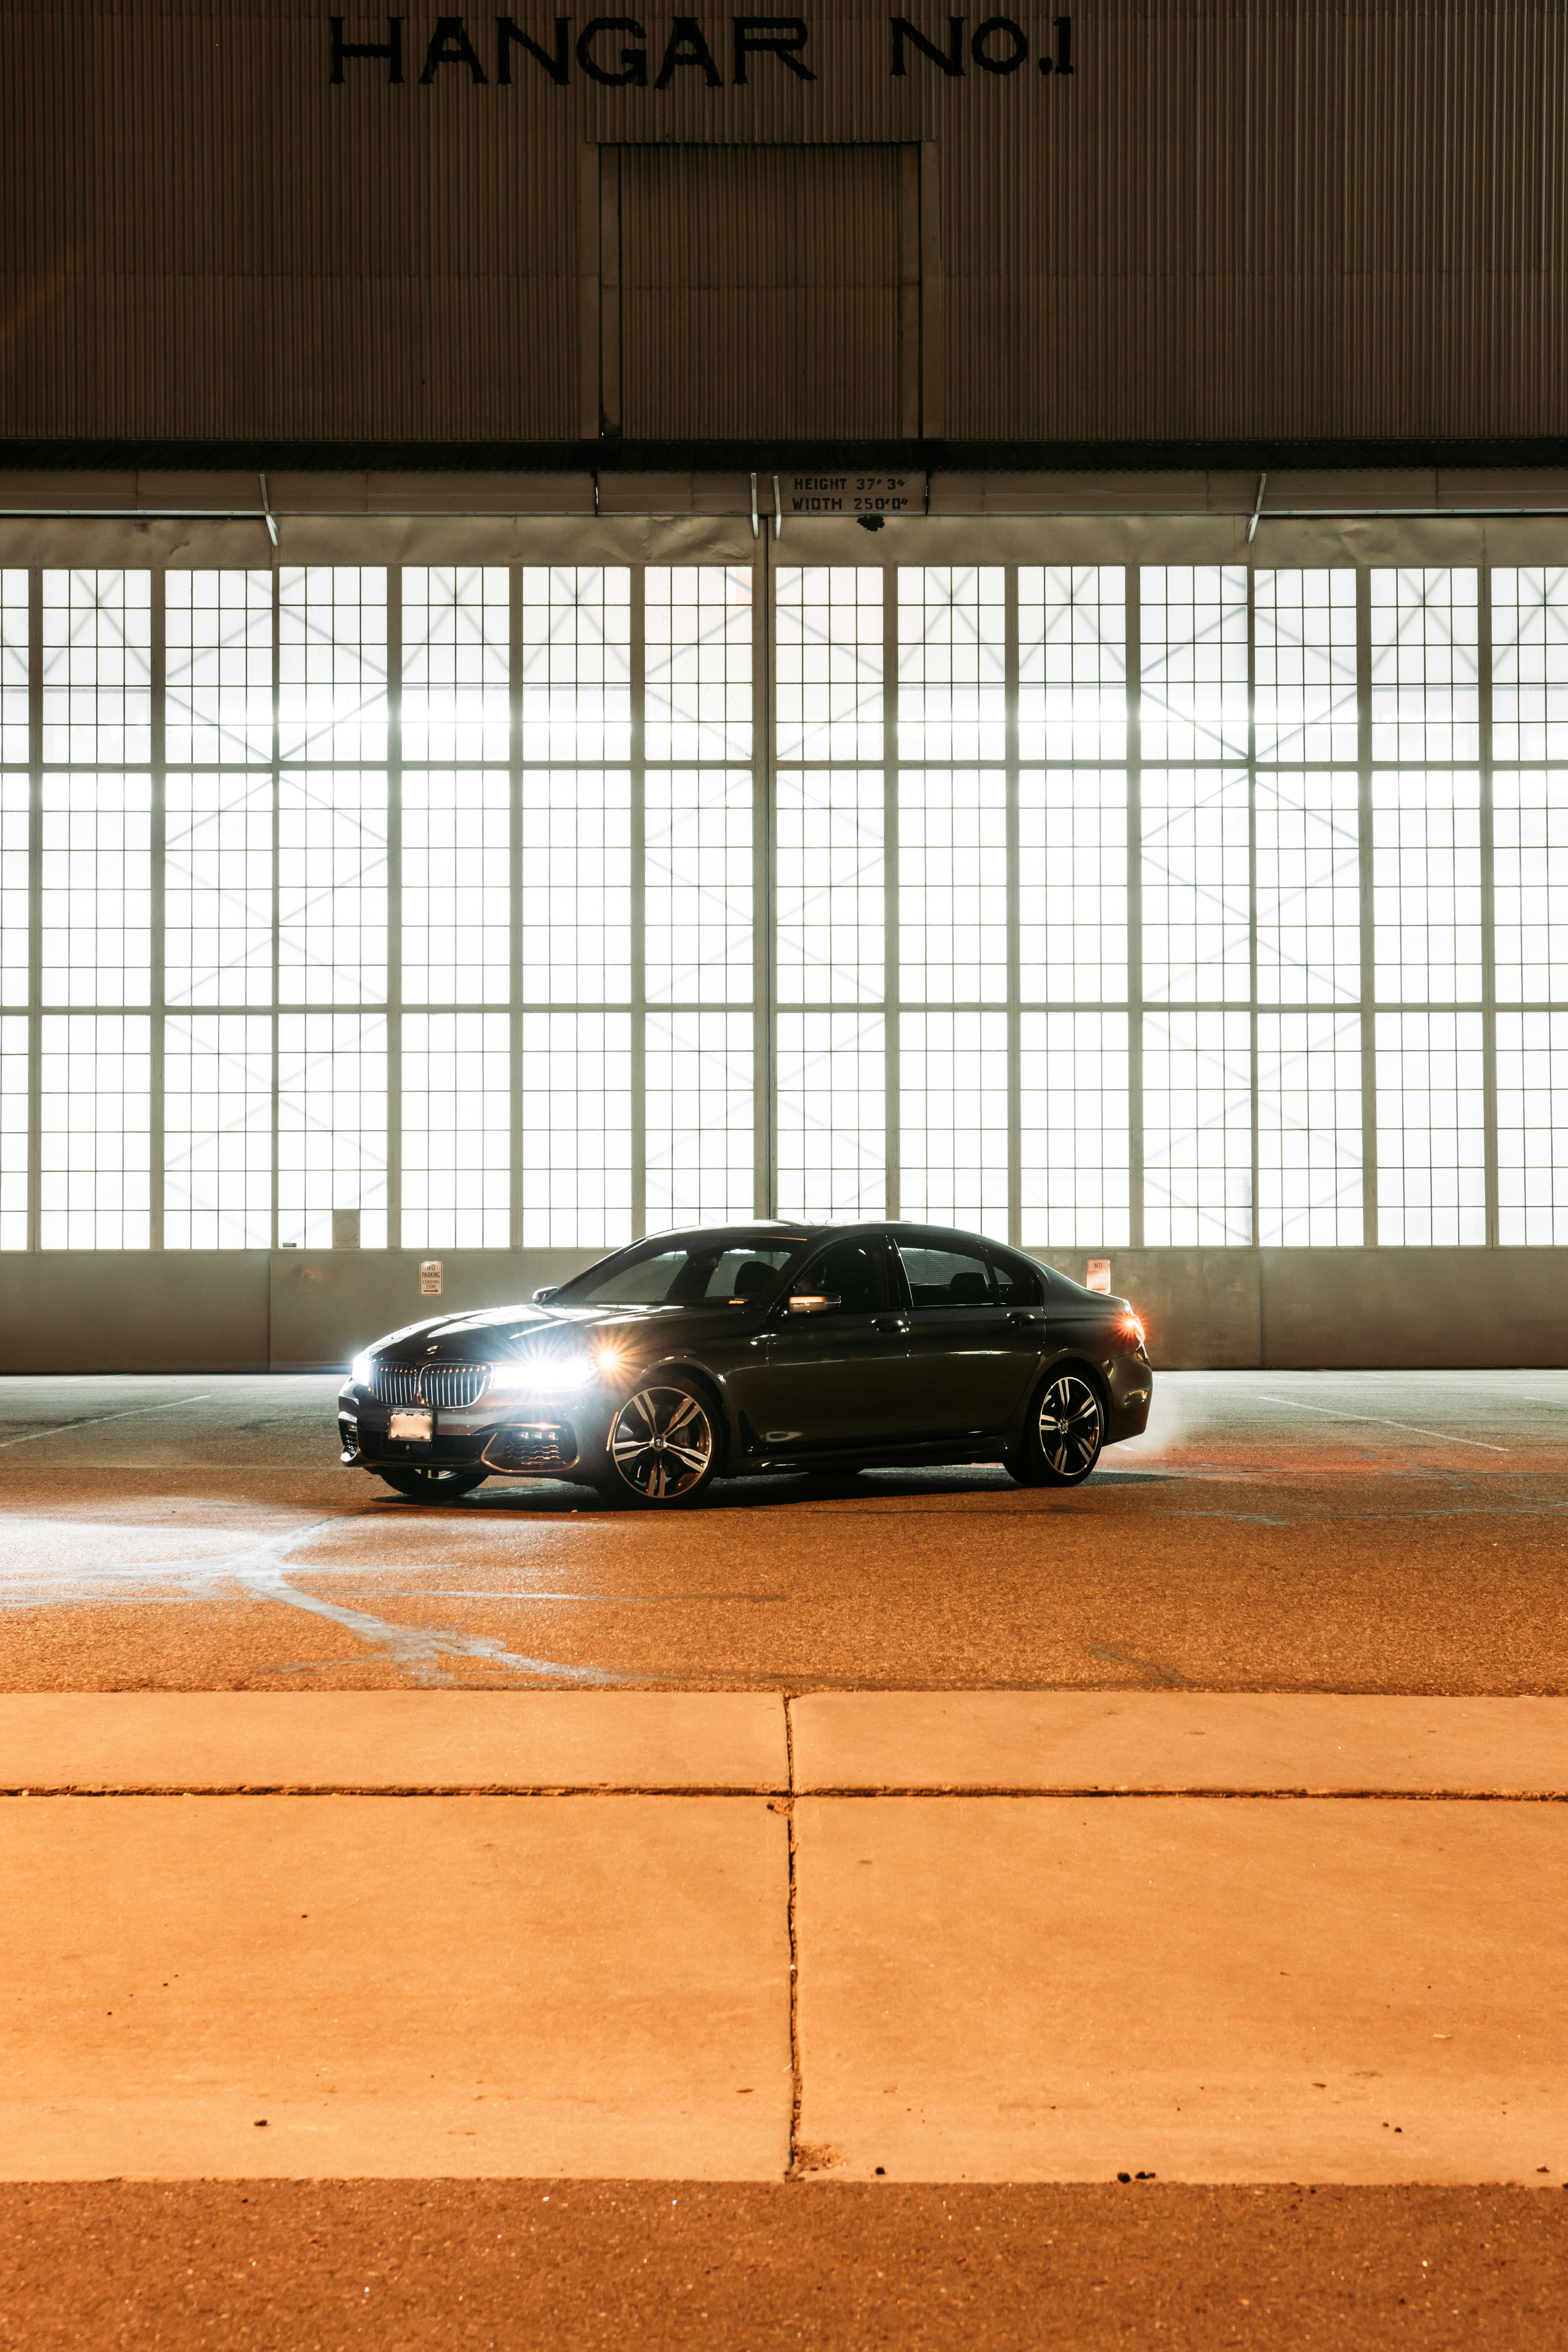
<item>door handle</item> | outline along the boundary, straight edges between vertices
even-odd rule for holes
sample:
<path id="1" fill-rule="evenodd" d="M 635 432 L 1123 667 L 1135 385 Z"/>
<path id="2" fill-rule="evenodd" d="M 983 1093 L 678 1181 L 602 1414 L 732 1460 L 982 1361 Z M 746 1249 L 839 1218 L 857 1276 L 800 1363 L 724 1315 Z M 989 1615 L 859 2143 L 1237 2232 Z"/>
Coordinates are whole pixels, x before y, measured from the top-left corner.
<path id="1" fill-rule="evenodd" d="M 908 1320 L 902 1316 L 892 1314 L 878 1314 L 873 1318 L 874 1328 L 883 1333 L 907 1334 L 910 1328 Z"/>
<path id="2" fill-rule="evenodd" d="M 1016 1311 L 1009 1314 L 1008 1321 L 1012 1328 L 1026 1328 L 1037 1327 L 1043 1319 L 1042 1316 L 1031 1311 Z"/>

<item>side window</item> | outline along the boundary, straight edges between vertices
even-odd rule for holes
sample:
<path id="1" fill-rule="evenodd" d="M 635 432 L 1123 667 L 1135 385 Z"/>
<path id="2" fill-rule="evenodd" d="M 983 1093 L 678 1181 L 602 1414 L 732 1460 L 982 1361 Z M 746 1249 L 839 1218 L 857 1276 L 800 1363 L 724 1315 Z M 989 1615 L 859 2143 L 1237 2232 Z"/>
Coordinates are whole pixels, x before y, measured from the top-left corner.
<path id="1" fill-rule="evenodd" d="M 954 1242 L 907 1242 L 900 1238 L 897 1245 L 909 1284 L 912 1304 L 916 1308 L 989 1306 L 994 1301 L 987 1257 L 981 1246 Z"/>
<path id="2" fill-rule="evenodd" d="M 881 1246 L 870 1237 L 847 1239 L 834 1243 L 795 1277 L 792 1286 L 797 1293 L 817 1291 L 839 1297 L 844 1313 L 874 1313 L 885 1308 L 888 1300 L 886 1273 Z"/>
<path id="3" fill-rule="evenodd" d="M 1037 1307 L 1046 1302 L 1046 1286 L 1044 1271 L 1037 1262 L 994 1249 L 990 1253 L 1000 1304 L 1008 1307 Z"/>

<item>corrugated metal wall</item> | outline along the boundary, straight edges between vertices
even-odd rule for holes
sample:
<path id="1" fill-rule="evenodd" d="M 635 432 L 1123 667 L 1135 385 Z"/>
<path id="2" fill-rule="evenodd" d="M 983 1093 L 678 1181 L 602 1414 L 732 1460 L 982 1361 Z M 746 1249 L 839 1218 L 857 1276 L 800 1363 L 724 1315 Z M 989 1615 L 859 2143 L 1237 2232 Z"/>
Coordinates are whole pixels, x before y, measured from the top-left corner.
<path id="1" fill-rule="evenodd" d="M 900 400 L 900 148 L 894 146 L 647 146 L 619 150 L 622 427 L 631 436 L 745 438 L 746 435 L 896 437 L 903 428 Z"/>
<path id="2" fill-rule="evenodd" d="M 926 143 L 921 251 L 926 429 L 981 440 L 1550 436 L 1563 431 L 1568 339 L 1568 8 L 1533 0 L 1079 0 L 1070 76 L 1037 70 L 1055 40 L 1048 14 L 1020 18 L 1031 54 L 1014 73 L 983 71 L 963 37 L 955 78 L 914 50 L 894 78 L 888 13 L 805 1 L 810 82 L 761 56 L 736 87 L 731 16 L 700 16 L 721 84 L 687 61 L 657 88 L 673 19 L 646 15 L 646 85 L 595 85 L 574 55 L 586 19 L 570 20 L 564 87 L 519 49 L 501 85 L 493 12 L 465 18 L 484 84 L 459 60 L 423 72 L 436 14 L 403 18 L 404 83 L 389 88 L 385 62 L 352 58 L 331 86 L 327 15 L 295 0 L 103 5 L 9 5 L 0 24 L 0 84 L 9 119 L 0 152 L 0 436 L 553 442 L 583 431 L 599 298 L 584 150 L 651 143 Z M 885 303 L 868 304 L 859 351 L 848 306 L 790 402 L 740 348 L 718 408 L 727 432 L 863 433 L 868 383 L 887 386 Z M 886 238 L 887 173 L 873 167 L 824 227 L 850 249 L 822 282 L 847 288 Z M 652 323 L 659 277 L 647 260 L 647 384 L 623 374 L 624 414 L 692 434 Z M 703 226 L 707 252 L 747 268 L 722 205 Z M 384 13 L 349 16 L 349 39 L 385 40 Z M 945 49 L 949 17 L 909 4 L 916 20 Z M 518 19 L 552 54 L 554 17 Z M 603 35 L 594 54 L 613 68 L 625 37 Z M 780 251 L 813 229 L 780 217 Z"/>

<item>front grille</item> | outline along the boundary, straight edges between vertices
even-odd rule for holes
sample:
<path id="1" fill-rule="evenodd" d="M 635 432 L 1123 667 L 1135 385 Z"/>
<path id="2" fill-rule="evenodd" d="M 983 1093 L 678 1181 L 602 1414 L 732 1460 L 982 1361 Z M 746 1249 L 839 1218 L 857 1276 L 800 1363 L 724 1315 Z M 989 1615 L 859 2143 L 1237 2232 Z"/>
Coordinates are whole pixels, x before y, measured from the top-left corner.
<path id="1" fill-rule="evenodd" d="M 483 1393 L 491 1370 L 488 1363 L 446 1362 L 434 1361 L 422 1365 L 394 1364 L 376 1358 L 372 1363 L 371 1392 L 375 1401 L 393 1406 L 424 1405 L 452 1410 L 475 1405 Z"/>

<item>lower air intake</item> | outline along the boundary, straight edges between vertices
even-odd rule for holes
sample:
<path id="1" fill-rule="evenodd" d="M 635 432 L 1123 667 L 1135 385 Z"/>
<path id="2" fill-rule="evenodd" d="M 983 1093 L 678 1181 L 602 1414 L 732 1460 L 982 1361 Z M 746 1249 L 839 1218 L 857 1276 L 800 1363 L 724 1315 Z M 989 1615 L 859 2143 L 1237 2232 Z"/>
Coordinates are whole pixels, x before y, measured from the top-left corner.
<path id="1" fill-rule="evenodd" d="M 500 1471 L 542 1470 L 576 1462 L 577 1447 L 574 1430 L 567 1424 L 530 1423 L 500 1429 L 494 1433 L 481 1459 L 489 1468 Z"/>

